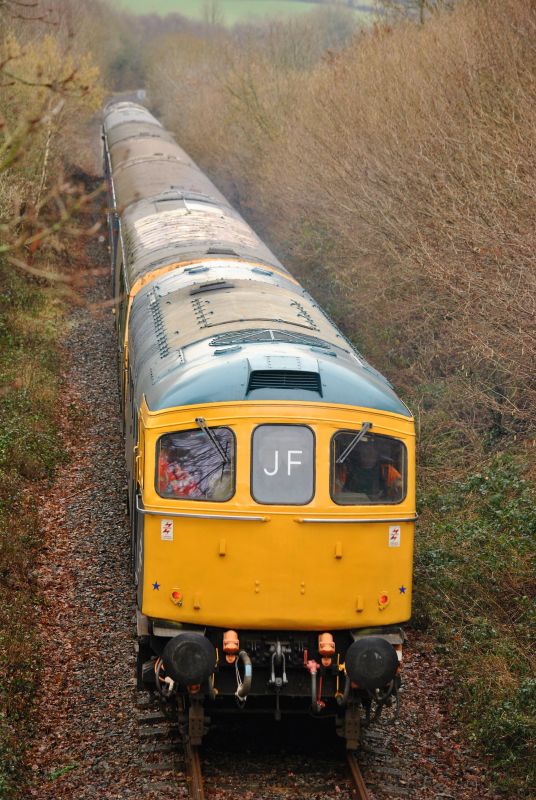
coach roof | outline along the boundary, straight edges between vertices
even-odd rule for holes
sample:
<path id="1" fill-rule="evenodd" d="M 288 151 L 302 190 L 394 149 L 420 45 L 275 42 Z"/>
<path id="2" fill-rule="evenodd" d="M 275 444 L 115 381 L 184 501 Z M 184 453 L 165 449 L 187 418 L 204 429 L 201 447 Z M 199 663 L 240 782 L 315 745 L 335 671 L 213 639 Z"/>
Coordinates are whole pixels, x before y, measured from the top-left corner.
<path id="1" fill-rule="evenodd" d="M 188 193 L 171 192 L 148 200 L 143 200 L 129 207 L 122 219 L 122 231 L 127 277 L 130 286 L 145 273 L 167 264 L 186 262 L 201 258 L 224 255 L 262 263 L 286 272 L 278 260 L 236 211 L 227 205 L 219 205 L 204 197 Z"/>
<path id="2" fill-rule="evenodd" d="M 146 109 L 134 103 L 122 102 L 108 106 L 105 112 L 104 127 L 109 154 L 116 209 L 120 219 L 127 282 L 130 287 L 147 272 L 176 263 L 181 263 L 212 255 L 225 255 L 257 261 L 284 271 L 279 261 L 215 186 Z"/>

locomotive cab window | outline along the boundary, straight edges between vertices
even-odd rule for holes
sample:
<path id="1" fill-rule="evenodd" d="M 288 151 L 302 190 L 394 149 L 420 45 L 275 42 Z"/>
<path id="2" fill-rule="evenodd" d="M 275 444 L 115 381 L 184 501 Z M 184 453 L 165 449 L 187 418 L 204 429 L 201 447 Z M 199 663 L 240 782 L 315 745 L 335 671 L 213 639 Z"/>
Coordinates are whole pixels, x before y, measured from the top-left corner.
<path id="1" fill-rule="evenodd" d="M 310 503 L 314 494 L 314 471 L 315 445 L 313 432 L 309 427 L 301 425 L 279 425 L 270 424 L 258 426 L 255 430 L 252 439 L 252 463 L 251 490 L 254 500 L 259 503 L 300 505 Z"/>
<path id="2" fill-rule="evenodd" d="M 398 504 L 404 499 L 406 492 L 406 448 L 402 442 L 389 436 L 370 434 L 358 438 L 360 431 L 340 431 L 333 436 L 331 451 L 331 496 L 336 504 L 347 505 Z"/>
<path id="3" fill-rule="evenodd" d="M 157 444 L 156 461 L 156 487 L 159 495 L 166 498 L 223 502 L 229 500 L 234 493 L 236 443 L 234 435 L 230 428 L 222 427 L 195 429 L 166 434 L 160 437 Z"/>

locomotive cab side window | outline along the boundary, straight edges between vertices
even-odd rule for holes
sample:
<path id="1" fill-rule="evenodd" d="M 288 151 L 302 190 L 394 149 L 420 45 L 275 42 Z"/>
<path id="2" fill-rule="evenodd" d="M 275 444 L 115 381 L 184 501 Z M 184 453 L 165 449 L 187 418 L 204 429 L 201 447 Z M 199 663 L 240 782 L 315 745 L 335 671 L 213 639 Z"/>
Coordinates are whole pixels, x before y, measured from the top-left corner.
<path id="1" fill-rule="evenodd" d="M 346 505 L 395 504 L 402 502 L 406 494 L 407 455 L 405 445 L 399 440 L 388 436 L 369 434 L 358 438 L 359 431 L 339 431 L 332 437 L 331 452 L 331 496 L 336 504 Z"/>
<path id="2" fill-rule="evenodd" d="M 156 453 L 156 488 L 159 495 L 166 498 L 223 502 L 229 500 L 234 493 L 236 448 L 235 437 L 231 429 L 224 427 L 189 430 L 166 434 L 158 439 Z"/>

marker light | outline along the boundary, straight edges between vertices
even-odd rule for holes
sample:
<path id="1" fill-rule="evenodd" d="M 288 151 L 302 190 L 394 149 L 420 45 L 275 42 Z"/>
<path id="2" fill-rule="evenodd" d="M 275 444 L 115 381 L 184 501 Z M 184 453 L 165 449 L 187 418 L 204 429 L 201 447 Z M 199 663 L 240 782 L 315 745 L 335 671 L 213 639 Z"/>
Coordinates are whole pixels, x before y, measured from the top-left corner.
<path id="1" fill-rule="evenodd" d="M 173 589 L 171 593 L 171 599 L 174 604 L 178 605 L 182 605 L 182 601 L 183 597 L 181 591 L 177 589 Z"/>
<path id="2" fill-rule="evenodd" d="M 381 609 L 385 608 L 389 603 L 389 595 L 384 592 L 379 595 L 378 600 L 378 604 L 380 608 Z"/>

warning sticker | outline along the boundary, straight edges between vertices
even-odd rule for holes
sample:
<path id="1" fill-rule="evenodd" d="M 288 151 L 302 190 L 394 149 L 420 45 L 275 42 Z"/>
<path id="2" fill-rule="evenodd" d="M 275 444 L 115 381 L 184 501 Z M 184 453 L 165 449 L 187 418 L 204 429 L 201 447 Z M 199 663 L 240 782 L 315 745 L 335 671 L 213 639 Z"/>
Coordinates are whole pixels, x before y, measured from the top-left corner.
<path id="1" fill-rule="evenodd" d="M 389 547 L 400 547 L 401 537 L 401 530 L 400 526 L 390 526 L 389 529 L 389 542 L 388 540 Z"/>
<path id="2" fill-rule="evenodd" d="M 174 525 L 173 520 L 165 519 L 161 519 L 161 540 L 168 541 L 173 541 L 174 537 Z"/>

